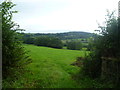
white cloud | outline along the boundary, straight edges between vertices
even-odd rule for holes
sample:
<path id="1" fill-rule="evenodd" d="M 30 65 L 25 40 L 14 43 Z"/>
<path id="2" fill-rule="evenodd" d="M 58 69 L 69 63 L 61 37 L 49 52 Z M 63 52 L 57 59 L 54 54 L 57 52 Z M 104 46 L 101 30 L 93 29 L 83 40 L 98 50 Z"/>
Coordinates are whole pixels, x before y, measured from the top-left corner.
<path id="1" fill-rule="evenodd" d="M 99 22 L 100 22 L 104 21 L 106 10 L 107 9 L 111 10 L 111 11 L 116 9 L 117 11 L 117 2 L 120 0 L 28 0 L 12 0 L 14 1 L 18 4 L 19 7 L 16 6 L 16 8 L 20 9 L 20 13 L 17 15 L 16 15 L 14 19 L 21 25 L 21 28 L 23 28 L 27 30 L 29 30 L 29 32 L 33 32 L 40 31 L 38 32 L 44 31 L 53 32 L 61 32 L 57 30 L 60 30 L 70 31 L 79 30 L 88 30 L 91 32 L 93 32 L 93 30 L 97 29 L 97 25 L 96 20 Z M 22 2 L 22 7 L 19 6 Z M 20 1 L 21 3 L 19 3 Z"/>

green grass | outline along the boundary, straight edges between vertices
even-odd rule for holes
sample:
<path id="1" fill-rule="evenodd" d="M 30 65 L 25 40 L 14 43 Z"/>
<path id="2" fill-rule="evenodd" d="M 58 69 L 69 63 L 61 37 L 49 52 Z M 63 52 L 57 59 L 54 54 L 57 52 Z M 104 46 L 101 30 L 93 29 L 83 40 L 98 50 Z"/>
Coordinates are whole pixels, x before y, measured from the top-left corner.
<path id="1" fill-rule="evenodd" d="M 42 47 L 31 45 L 24 45 L 25 49 L 30 52 L 28 52 L 32 60 L 32 63 L 26 66 L 25 68 L 27 71 L 22 74 L 18 79 L 13 82 L 11 80 L 12 84 L 6 81 L 3 85 L 4 85 L 4 87 L 21 88 L 55 88 L 77 88 L 81 87 L 77 84 L 77 82 L 73 80 L 72 75 L 73 75 L 79 72 L 79 68 L 75 66 L 69 65 L 72 63 L 76 60 L 76 57 L 80 56 L 84 56 L 84 52 L 86 51 L 71 50 L 59 49 L 50 48 L 46 47 Z"/>
<path id="2" fill-rule="evenodd" d="M 50 88 L 69 88 L 67 87 L 71 88 L 78 87 L 78 86 L 74 80 L 72 80 L 71 75 L 75 74 L 75 73 L 79 72 L 79 68 L 71 65 L 69 64 L 73 63 L 76 59 L 76 57 L 80 56 L 84 56 L 84 51 L 67 50 L 61 49 L 56 49 L 44 47 L 40 47 L 31 45 L 25 45 L 25 47 L 28 51 L 29 49 L 29 54 L 31 57 L 33 61 L 27 68 L 34 73 L 30 76 L 29 77 L 30 79 L 35 81 L 36 84 L 35 87 Z"/>
<path id="3" fill-rule="evenodd" d="M 30 52 L 28 52 L 32 60 L 32 63 L 26 66 L 25 69 L 28 70 L 21 75 L 20 75 L 18 79 L 13 82 L 12 81 L 11 79 L 7 81 L 6 81 L 3 83 L 4 87 L 21 88 L 86 88 L 93 87 L 94 83 L 94 81 L 93 81 L 88 78 L 81 78 L 81 80 L 80 80 L 76 79 L 78 78 L 80 77 L 74 78 L 74 77 L 76 74 L 80 72 L 80 68 L 79 68 L 75 66 L 69 65 L 72 63 L 77 59 L 75 58 L 80 56 L 84 57 L 85 51 L 74 50 L 58 49 L 51 48 L 45 47 L 40 47 L 32 45 L 24 45 L 25 49 Z M 12 83 L 9 83 L 10 80 L 11 80 Z"/>

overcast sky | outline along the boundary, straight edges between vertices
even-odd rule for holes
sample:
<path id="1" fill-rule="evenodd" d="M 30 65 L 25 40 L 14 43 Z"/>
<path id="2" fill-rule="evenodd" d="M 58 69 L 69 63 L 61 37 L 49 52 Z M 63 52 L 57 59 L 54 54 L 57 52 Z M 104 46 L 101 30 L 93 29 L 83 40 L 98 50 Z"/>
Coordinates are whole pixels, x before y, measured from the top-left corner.
<path id="1" fill-rule="evenodd" d="M 96 21 L 100 22 L 101 23 L 106 20 L 105 19 L 106 11 L 107 9 L 111 11 L 116 10 L 116 14 L 117 14 L 118 2 L 120 0 L 11 0 L 17 5 L 14 9 L 19 11 L 19 13 L 15 15 L 14 16 L 14 21 L 18 23 L 22 29 L 24 29 L 29 33 L 51 33 L 61 32 L 74 31 L 79 31 L 92 32 L 96 29 L 97 29 L 98 25 Z"/>

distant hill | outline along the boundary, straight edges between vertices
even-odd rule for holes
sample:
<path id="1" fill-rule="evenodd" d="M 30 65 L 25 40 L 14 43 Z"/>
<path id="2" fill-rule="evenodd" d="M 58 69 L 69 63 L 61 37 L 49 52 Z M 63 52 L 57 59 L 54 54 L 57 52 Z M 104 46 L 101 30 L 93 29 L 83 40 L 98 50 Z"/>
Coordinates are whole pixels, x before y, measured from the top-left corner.
<path id="1" fill-rule="evenodd" d="M 83 39 L 87 38 L 92 37 L 95 35 L 93 33 L 83 32 L 74 31 L 72 32 L 58 33 L 23 33 L 24 37 L 32 37 L 45 36 L 51 36 L 60 38 L 61 40 L 74 39 L 80 39 L 85 38 Z"/>

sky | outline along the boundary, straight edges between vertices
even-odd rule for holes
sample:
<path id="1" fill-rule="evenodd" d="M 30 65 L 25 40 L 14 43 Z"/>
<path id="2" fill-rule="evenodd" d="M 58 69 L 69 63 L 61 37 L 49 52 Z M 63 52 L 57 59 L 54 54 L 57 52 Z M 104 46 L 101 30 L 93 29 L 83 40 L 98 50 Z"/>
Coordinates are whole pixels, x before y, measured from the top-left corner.
<path id="1" fill-rule="evenodd" d="M 117 16 L 118 2 L 120 0 L 11 0 L 16 4 L 17 4 L 13 9 L 18 11 L 18 13 L 14 15 L 13 20 L 20 25 L 20 28 L 25 29 L 27 33 L 56 33 L 72 31 L 79 31 L 90 32 L 94 32 L 94 30 L 98 29 L 98 25 L 97 23 L 98 21 L 101 25 L 104 20 L 105 22 L 105 15 L 107 14 L 106 10 L 108 9 L 111 12 L 115 10 Z"/>

